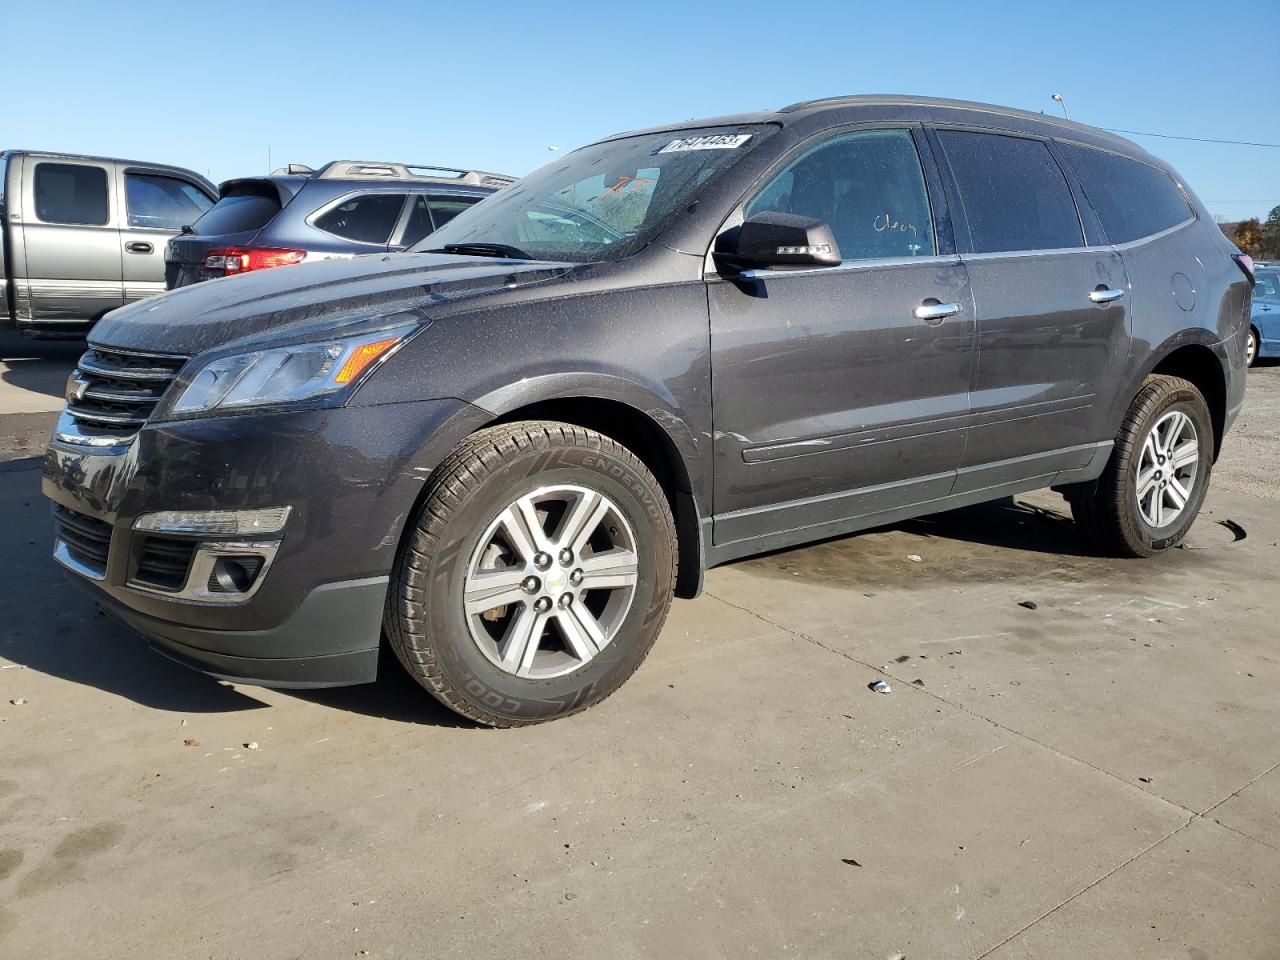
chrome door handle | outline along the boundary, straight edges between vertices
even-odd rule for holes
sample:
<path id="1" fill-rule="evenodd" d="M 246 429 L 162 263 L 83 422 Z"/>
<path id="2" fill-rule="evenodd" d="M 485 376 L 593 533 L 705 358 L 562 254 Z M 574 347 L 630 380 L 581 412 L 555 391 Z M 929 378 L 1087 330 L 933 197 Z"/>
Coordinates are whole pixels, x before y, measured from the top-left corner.
<path id="1" fill-rule="evenodd" d="M 1105 304 L 1118 300 L 1124 296 L 1124 291 L 1120 289 L 1102 287 L 1094 290 L 1089 293 L 1089 299 L 1096 304 Z"/>
<path id="2" fill-rule="evenodd" d="M 934 325 L 939 324 L 945 319 L 961 312 L 961 304 L 953 303 L 942 303 L 931 297 L 913 310 L 915 318 Z"/>
<path id="3" fill-rule="evenodd" d="M 153 252 L 154 248 L 151 243 L 143 241 L 133 241 L 125 244 L 125 250 L 130 253 L 139 254 L 149 254 Z"/>

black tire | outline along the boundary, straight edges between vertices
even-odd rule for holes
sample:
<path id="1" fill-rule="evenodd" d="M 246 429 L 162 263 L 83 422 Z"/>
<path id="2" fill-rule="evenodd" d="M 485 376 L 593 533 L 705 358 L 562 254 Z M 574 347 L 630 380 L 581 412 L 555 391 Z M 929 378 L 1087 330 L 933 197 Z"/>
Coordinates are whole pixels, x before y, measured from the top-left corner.
<path id="1" fill-rule="evenodd" d="M 1149 376 L 1127 410 L 1105 471 L 1097 482 L 1064 489 L 1078 527 L 1091 542 L 1106 552 L 1123 556 L 1148 557 L 1172 548 L 1185 537 L 1198 513 L 1208 489 L 1212 467 L 1214 432 L 1208 407 L 1197 386 L 1182 378 L 1161 375 Z M 1199 458 L 1196 479 L 1186 506 L 1170 524 L 1157 528 L 1148 522 L 1138 504 L 1136 471 L 1144 443 L 1151 429 L 1164 415 L 1176 409 L 1188 415 L 1195 427 Z"/>
<path id="2" fill-rule="evenodd" d="M 498 727 L 526 725 L 570 715 L 600 702 L 619 688 L 642 663 L 666 620 L 676 578 L 676 533 L 668 501 L 655 477 L 631 451 L 597 432 L 556 422 L 526 421 L 486 428 L 466 440 L 433 474 L 423 501 L 402 546 L 392 578 L 384 624 L 391 647 L 410 674 L 443 704 L 478 723 Z M 461 602 L 467 564 L 489 524 L 514 500 L 537 488 L 561 483 L 586 487 L 610 498 L 623 514 L 634 535 L 640 570 L 631 604 L 613 640 L 574 672 L 550 678 L 526 678 L 507 672 L 484 655 L 470 635 Z"/>

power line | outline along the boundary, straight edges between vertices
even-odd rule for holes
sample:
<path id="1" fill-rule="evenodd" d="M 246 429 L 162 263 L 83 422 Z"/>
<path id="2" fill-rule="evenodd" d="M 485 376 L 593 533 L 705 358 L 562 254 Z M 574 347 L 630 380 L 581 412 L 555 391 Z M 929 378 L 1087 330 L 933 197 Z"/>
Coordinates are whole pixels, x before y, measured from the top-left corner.
<path id="1" fill-rule="evenodd" d="M 1266 143 L 1223 139 L 1203 138 L 1129 130 L 1118 128 L 1103 128 L 1107 131 L 1131 135 L 1144 136 L 1176 140 L 1217 144 L 1240 145 L 1280 149 L 1280 143 Z"/>

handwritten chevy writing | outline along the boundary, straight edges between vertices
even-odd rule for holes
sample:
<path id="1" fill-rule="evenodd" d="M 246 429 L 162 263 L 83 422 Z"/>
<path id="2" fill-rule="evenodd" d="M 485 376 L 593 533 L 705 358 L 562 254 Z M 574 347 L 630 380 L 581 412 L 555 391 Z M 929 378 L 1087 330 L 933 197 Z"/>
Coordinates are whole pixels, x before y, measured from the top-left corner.
<path id="1" fill-rule="evenodd" d="M 743 145 L 751 138 L 752 134 L 720 134 L 685 138 L 674 140 L 659 150 L 659 154 L 705 150 L 713 150 L 736 149 Z"/>

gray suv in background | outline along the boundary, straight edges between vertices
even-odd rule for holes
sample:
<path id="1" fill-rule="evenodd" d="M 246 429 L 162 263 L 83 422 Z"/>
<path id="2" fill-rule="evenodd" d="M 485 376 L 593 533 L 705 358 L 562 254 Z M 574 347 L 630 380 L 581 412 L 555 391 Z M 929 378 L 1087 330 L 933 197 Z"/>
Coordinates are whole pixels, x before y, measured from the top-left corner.
<path id="1" fill-rule="evenodd" d="M 317 171 L 295 163 L 270 176 L 230 180 L 221 185 L 217 203 L 167 245 L 165 281 L 170 289 L 209 279 L 319 259 L 347 258 L 360 254 L 394 251 L 413 245 L 471 205 L 514 181 L 513 177 L 485 172 L 368 161 L 333 161 Z"/>
<path id="2" fill-rule="evenodd" d="M 1016 110 L 940 99 L 847 97 L 618 135 L 568 154 L 460 215 L 404 255 L 305 264 L 193 287 L 114 313 L 94 330 L 45 459 L 43 491 L 55 503 L 55 556 L 101 605 L 170 656 L 219 676 L 281 686 L 356 683 L 375 679 L 383 639 L 422 686 L 460 714 L 498 727 L 576 713 L 611 694 L 639 667 L 662 628 L 672 596 L 696 596 L 709 565 L 1040 488 L 1060 490 L 1091 543 L 1118 556 L 1151 557 L 1182 541 L 1202 505 L 1222 440 L 1242 406 L 1252 273 L 1174 169 L 1130 142 L 1091 127 Z"/>
<path id="3" fill-rule="evenodd" d="M 190 170 L 163 164 L 57 153 L 11 150 L 0 152 L 0 323 L 15 326 L 25 334 L 48 337 L 82 337 L 91 324 L 109 310 L 164 290 L 164 248 L 168 239 L 211 207 L 218 192 L 212 183 Z"/>

